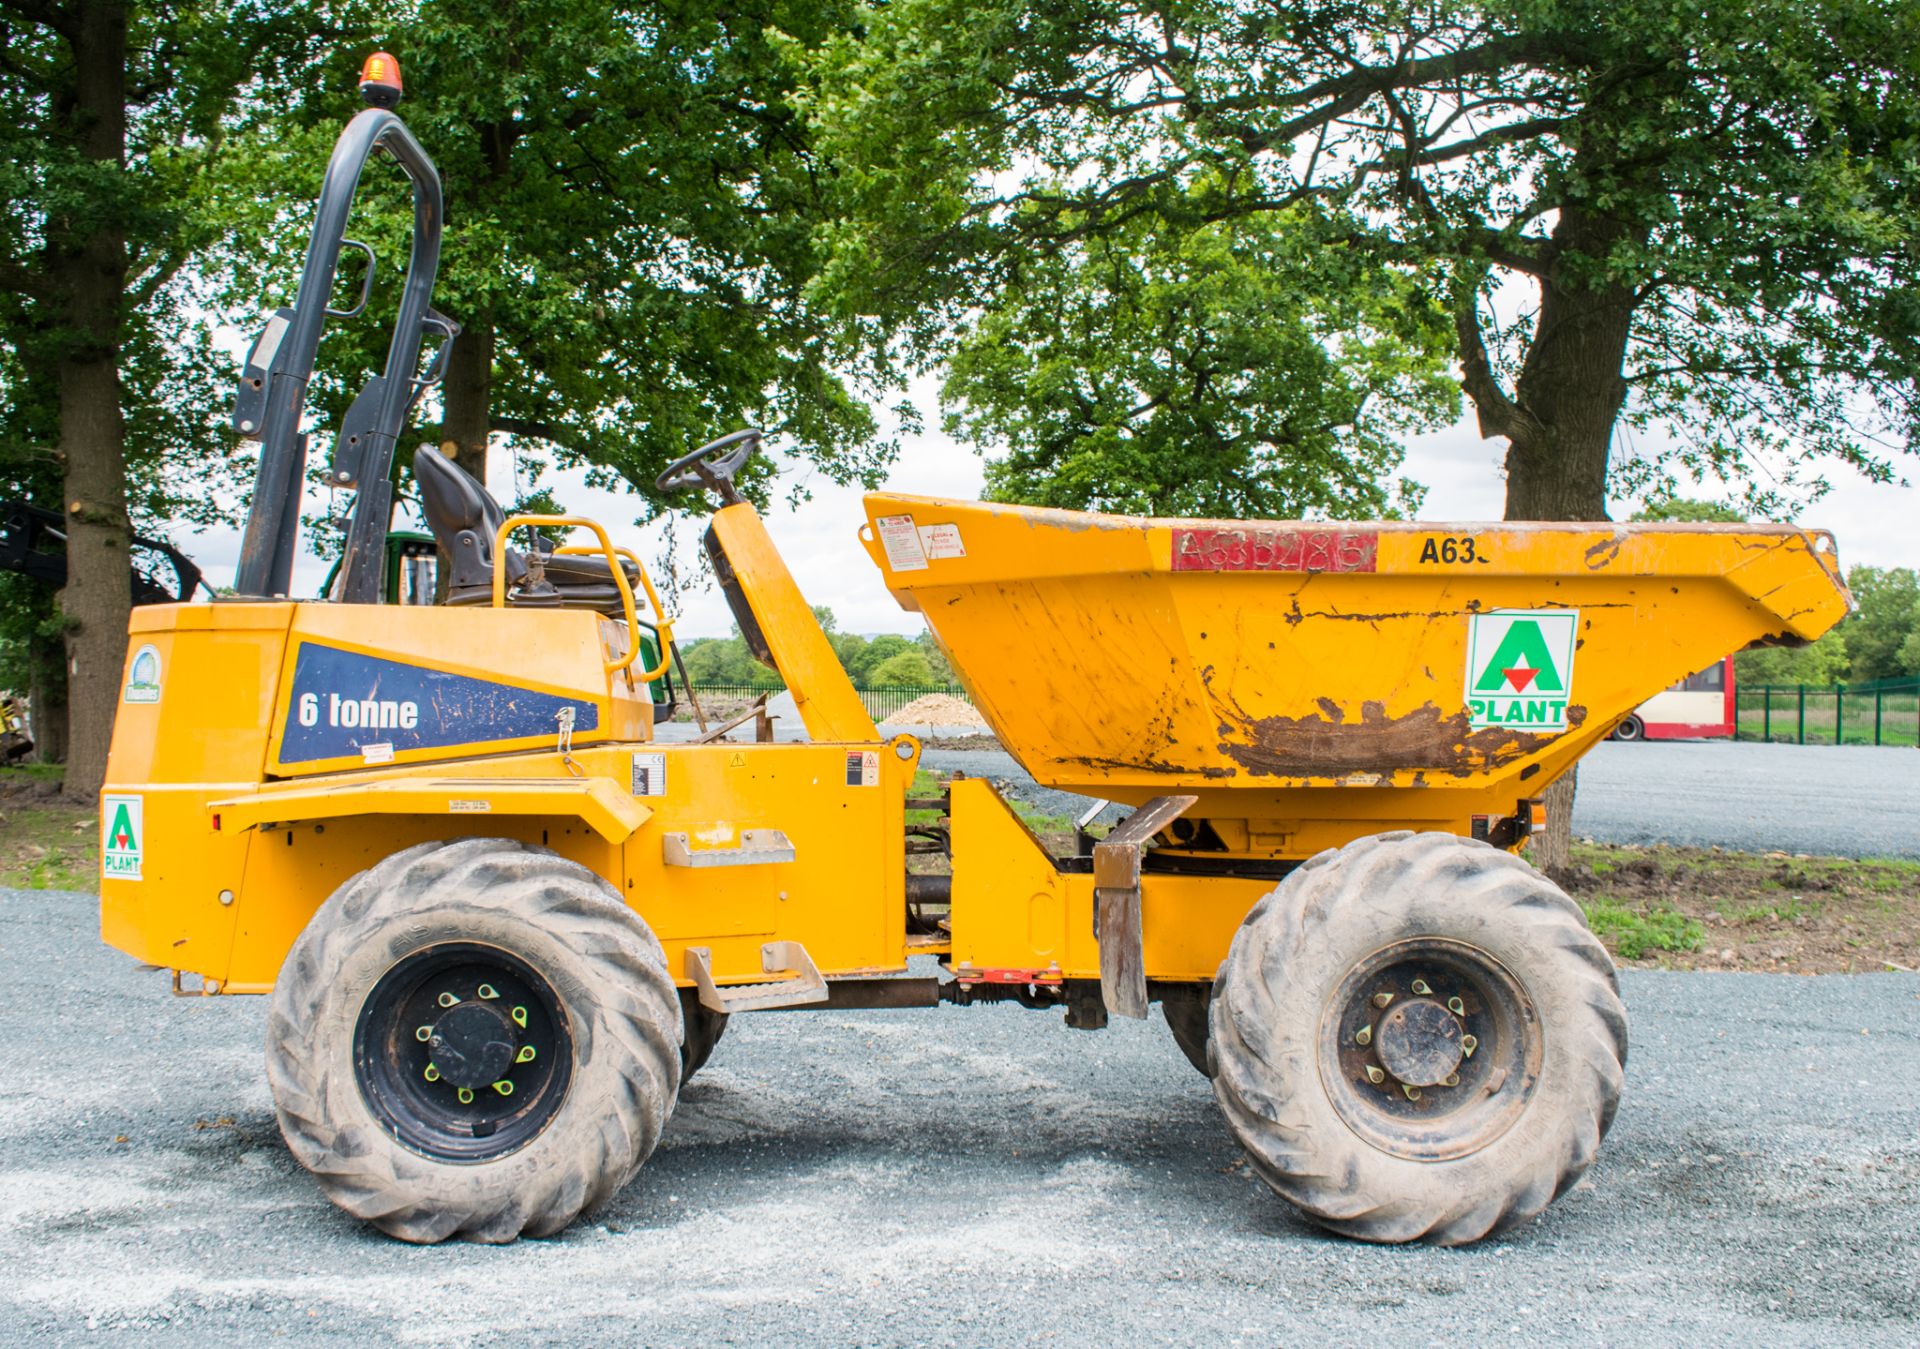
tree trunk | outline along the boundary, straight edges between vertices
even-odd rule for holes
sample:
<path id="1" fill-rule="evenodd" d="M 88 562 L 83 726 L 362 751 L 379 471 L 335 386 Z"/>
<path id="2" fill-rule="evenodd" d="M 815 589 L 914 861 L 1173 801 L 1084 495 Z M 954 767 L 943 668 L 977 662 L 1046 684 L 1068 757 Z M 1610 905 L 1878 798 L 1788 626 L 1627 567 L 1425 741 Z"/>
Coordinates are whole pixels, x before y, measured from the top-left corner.
<path id="1" fill-rule="evenodd" d="M 1632 289 L 1613 283 L 1590 284 L 1586 276 L 1630 231 L 1619 223 L 1574 204 L 1563 207 L 1540 281 L 1541 300 L 1535 331 L 1510 400 L 1499 390 L 1480 342 L 1478 320 L 1470 311 L 1460 314 L 1466 389 L 1476 404 L 1483 432 L 1508 437 L 1506 518 L 1511 521 L 1606 520 L 1607 484 L 1612 433 L 1627 393 L 1624 369 L 1635 303 Z M 1545 789 L 1546 826 L 1528 847 L 1531 862 L 1553 876 L 1570 868 L 1576 774 L 1572 769 Z"/>
<path id="2" fill-rule="evenodd" d="M 480 313 L 462 321 L 462 332 L 455 342 L 442 388 L 444 406 L 440 450 L 478 482 L 486 484 L 486 452 L 490 431 L 491 385 L 496 333 L 489 313 Z"/>
<path id="3" fill-rule="evenodd" d="M 1617 223 L 1572 206 L 1565 208 L 1553 235 L 1553 257 L 1540 284 L 1541 302 L 1535 330 L 1516 385 L 1509 436 L 1506 519 L 1518 521 L 1606 520 L 1607 480 L 1612 432 L 1628 391 L 1623 372 L 1635 304 L 1632 290 L 1617 284 L 1589 285 L 1580 273 L 1594 267 L 1628 232 Z"/>
<path id="4" fill-rule="evenodd" d="M 119 202 L 96 203 L 92 218 L 80 225 L 53 220 L 48 251 L 52 281 L 64 313 L 64 350 L 58 363 L 59 451 L 67 532 L 67 583 L 59 597 L 64 618 L 69 710 L 67 797 L 91 801 L 103 782 L 126 647 L 131 591 L 123 425 L 118 364 L 122 301 L 128 268 Z M 124 168 L 127 19 L 124 3 L 87 0 L 78 6 L 72 36 L 75 64 L 70 127 L 82 155 L 104 166 Z"/>
<path id="5" fill-rule="evenodd" d="M 36 760 L 41 763 L 64 763 L 67 756 L 69 718 L 68 711 L 64 642 L 60 637 L 35 635 L 27 645 L 27 659 L 29 678 L 29 719 Z"/>

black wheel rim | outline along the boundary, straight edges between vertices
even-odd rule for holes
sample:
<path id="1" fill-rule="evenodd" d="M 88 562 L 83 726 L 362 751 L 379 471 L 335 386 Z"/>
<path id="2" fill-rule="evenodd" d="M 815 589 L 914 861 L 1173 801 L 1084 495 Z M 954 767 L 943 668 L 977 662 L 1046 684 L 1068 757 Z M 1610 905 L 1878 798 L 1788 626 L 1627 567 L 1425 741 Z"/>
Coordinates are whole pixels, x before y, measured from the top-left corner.
<path id="1" fill-rule="evenodd" d="M 1323 1083 L 1341 1119 L 1362 1139 L 1384 1152 L 1414 1160 L 1438 1162 L 1467 1155 L 1487 1146 L 1515 1124 L 1539 1084 L 1545 1045 L 1538 1014 L 1522 983 L 1492 954 L 1465 943 L 1430 936 L 1393 944 L 1356 963 L 1335 992 L 1321 1025 L 1319 1061 Z"/>
<path id="2" fill-rule="evenodd" d="M 431 1159 L 462 1162 L 489 1161 L 523 1148 L 550 1122 L 566 1096 L 572 1065 L 572 1041 L 565 1012 L 547 979 L 511 952 L 476 943 L 450 943 L 425 948 L 402 959 L 381 976 L 361 1007 L 354 1042 L 355 1073 L 363 1098 L 376 1119 L 404 1146 Z"/>

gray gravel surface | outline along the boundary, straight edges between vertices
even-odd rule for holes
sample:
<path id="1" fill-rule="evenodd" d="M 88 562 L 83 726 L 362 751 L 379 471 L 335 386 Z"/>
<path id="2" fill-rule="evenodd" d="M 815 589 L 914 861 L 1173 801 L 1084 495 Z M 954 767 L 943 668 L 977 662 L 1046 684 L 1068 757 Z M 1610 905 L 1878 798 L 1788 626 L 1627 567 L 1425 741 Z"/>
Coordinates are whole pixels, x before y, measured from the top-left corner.
<path id="1" fill-rule="evenodd" d="M 1912 1345 L 1920 1334 L 1920 1094 L 1920 978 L 1629 973 L 1624 983 L 1635 1035 L 1625 1105 L 1598 1166 L 1538 1223 L 1464 1251 L 1368 1247 L 1327 1237 L 1291 1215 L 1238 1161 L 1206 1089 L 1158 1020 L 1082 1035 L 1048 1014 L 1001 1007 L 890 1013 L 801 1013 L 739 1018 L 680 1106 L 642 1177 L 597 1217 L 556 1239 L 502 1247 L 405 1248 L 325 1204 L 278 1139 L 262 1077 L 263 999 L 171 1000 L 163 981 L 98 944 L 90 897 L 0 890 L 0 1015 L 10 1049 L 0 1128 L 0 1342 L 547 1344 L 1596 1344 Z"/>
<path id="2" fill-rule="evenodd" d="M 1574 831 L 1603 842 L 1634 844 L 1666 843 L 1757 851 L 1777 850 L 1848 857 L 1920 857 L 1920 751 L 1910 748 L 1767 745 L 1747 743 L 1669 742 L 1600 745 L 1580 762 Z M 1038 787 L 1010 755 L 1000 751 L 944 750 L 935 746 L 922 756 L 929 767 L 1007 781 L 1011 793 L 1051 814 L 1077 814 L 1089 804 L 1085 798 Z"/>

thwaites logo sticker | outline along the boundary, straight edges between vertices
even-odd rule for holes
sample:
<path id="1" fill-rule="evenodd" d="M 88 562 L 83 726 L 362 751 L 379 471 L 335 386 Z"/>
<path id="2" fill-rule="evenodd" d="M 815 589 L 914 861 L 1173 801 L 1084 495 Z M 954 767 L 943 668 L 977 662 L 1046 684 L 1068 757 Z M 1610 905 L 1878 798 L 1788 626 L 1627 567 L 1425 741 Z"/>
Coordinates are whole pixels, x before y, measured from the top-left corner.
<path id="1" fill-rule="evenodd" d="M 138 648 L 130 665 L 123 696 L 125 703 L 158 703 L 161 692 L 161 659 L 157 648 L 151 643 Z"/>
<path id="2" fill-rule="evenodd" d="M 100 799 L 102 824 L 101 867 L 104 879 L 141 880 L 143 876 L 143 797 L 136 795 L 103 795 Z"/>
<path id="3" fill-rule="evenodd" d="M 1514 727 L 1534 731 L 1565 731 L 1572 679 L 1578 622 L 1577 609 L 1496 611 L 1470 616 L 1466 689 L 1471 727 Z"/>

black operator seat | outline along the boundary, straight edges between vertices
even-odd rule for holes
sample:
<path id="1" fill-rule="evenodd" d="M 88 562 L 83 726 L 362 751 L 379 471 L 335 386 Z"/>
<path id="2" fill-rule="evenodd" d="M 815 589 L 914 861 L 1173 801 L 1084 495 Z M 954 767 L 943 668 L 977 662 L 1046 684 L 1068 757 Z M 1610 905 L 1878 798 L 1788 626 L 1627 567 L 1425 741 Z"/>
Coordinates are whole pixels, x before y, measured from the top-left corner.
<path id="1" fill-rule="evenodd" d="M 437 542 L 451 558 L 447 605 L 486 605 L 492 603 L 493 542 L 507 514 L 486 489 L 430 445 L 417 449 L 413 465 L 426 520 Z M 545 583 L 527 585 L 530 569 L 525 555 L 510 546 L 505 551 L 508 605 L 515 607 L 539 607 L 589 610 L 613 617 L 623 616 L 620 596 L 606 558 L 592 555 L 543 556 Z M 639 591 L 638 569 L 622 559 L 630 590 Z"/>

